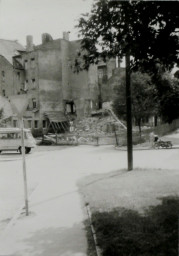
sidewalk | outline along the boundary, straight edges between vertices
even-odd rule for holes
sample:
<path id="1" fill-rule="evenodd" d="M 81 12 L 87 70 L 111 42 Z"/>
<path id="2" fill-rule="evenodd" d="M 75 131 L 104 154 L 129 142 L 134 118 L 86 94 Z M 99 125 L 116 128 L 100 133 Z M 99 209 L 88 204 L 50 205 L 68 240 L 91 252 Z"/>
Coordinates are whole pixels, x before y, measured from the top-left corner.
<path id="1" fill-rule="evenodd" d="M 0 256 L 56 256 L 86 256 L 87 245 L 85 232 L 82 223 L 84 218 L 84 214 L 82 209 L 81 200 L 76 185 L 70 184 L 71 191 L 65 187 L 65 181 L 63 181 L 64 185 L 59 188 L 59 183 L 55 181 L 60 177 L 51 178 L 49 187 L 49 177 L 44 177 L 42 181 L 30 197 L 29 202 L 29 206 L 30 212 L 29 216 L 25 216 L 25 210 L 21 209 L 11 221 L 0 238 Z"/>
<path id="2" fill-rule="evenodd" d="M 84 208 L 76 184 L 79 178 L 93 174 L 107 173 L 121 169 L 126 169 L 127 161 L 127 153 L 115 151 L 113 146 L 104 146 L 96 147 L 82 146 L 80 147 L 68 148 L 68 150 L 50 151 L 43 154 L 39 153 L 27 159 L 28 169 L 28 178 L 32 185 L 33 191 L 29 198 L 29 205 L 30 215 L 25 217 L 24 209 L 19 211 L 14 217 L 0 237 L 0 256 L 86 256 L 87 244 L 85 231 L 83 225 L 83 221 L 86 217 Z M 146 160 L 146 151 L 134 151 L 135 161 L 133 166 L 143 168 L 157 168 L 174 169 L 178 171 L 178 151 L 168 150 L 150 150 L 147 155 L 147 162 Z M 22 163 L 10 161 L 7 166 L 12 168 L 12 172 L 8 172 L 9 176 L 5 176 L 4 181 L 12 177 L 12 183 L 17 176 L 15 171 L 20 169 Z M 1 169 L 6 168 L 3 167 L 6 163 L 1 162 Z M 16 186 L 11 186 L 13 194 Z M 160 162 L 158 159 L 164 159 Z M 33 186 L 37 181 L 37 185 Z M 4 169 L 5 174 L 7 169 Z M 16 183 L 19 187 L 19 182 Z"/>

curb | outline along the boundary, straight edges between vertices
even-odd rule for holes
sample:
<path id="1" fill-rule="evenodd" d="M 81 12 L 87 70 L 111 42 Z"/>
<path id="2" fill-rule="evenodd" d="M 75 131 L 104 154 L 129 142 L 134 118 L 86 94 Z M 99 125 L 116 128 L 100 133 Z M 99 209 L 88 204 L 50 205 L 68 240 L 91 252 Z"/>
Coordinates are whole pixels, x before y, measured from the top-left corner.
<path id="1" fill-rule="evenodd" d="M 168 148 L 163 148 L 157 149 L 150 147 L 142 147 L 136 148 L 138 147 L 133 147 L 134 152 L 135 151 L 142 150 L 160 150 L 165 149 L 169 150 L 170 149 L 170 150 L 175 149 L 179 149 L 179 145 L 176 145 L 171 148 L 169 148 L 167 149 Z M 115 145 L 115 148 L 116 150 L 127 151 L 127 147 L 123 148 L 124 147 L 116 147 Z"/>

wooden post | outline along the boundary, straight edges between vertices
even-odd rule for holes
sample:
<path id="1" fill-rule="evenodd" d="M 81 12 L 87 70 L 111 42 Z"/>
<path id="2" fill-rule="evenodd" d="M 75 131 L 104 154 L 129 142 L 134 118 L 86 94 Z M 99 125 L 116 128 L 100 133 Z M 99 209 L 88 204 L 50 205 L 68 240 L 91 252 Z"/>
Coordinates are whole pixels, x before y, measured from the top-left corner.
<path id="1" fill-rule="evenodd" d="M 116 146 L 119 146 L 118 137 L 117 138 L 116 127 L 114 123 L 113 126 L 116 142 Z"/>

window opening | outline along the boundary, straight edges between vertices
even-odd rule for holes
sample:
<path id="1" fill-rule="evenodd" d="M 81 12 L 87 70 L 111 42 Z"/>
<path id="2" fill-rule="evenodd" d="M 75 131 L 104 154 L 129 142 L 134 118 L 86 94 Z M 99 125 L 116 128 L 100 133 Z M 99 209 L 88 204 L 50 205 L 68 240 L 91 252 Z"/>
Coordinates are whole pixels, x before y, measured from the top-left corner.
<path id="1" fill-rule="evenodd" d="M 36 128 L 37 130 L 38 126 L 38 120 L 35 120 L 34 123 L 34 128 Z"/>
<path id="2" fill-rule="evenodd" d="M 17 127 L 17 120 L 13 120 L 13 127 Z"/>
<path id="3" fill-rule="evenodd" d="M 32 84 L 32 88 L 35 88 L 35 79 L 33 79 L 31 80 Z"/>
<path id="4" fill-rule="evenodd" d="M 68 113 L 73 114 L 77 113 L 76 112 L 76 108 L 75 105 L 73 101 L 66 101 L 65 104 L 65 111 L 68 115 Z"/>
<path id="5" fill-rule="evenodd" d="M 37 102 L 35 98 L 33 99 L 32 100 L 32 104 L 33 108 L 37 108 Z"/>
<path id="6" fill-rule="evenodd" d="M 2 81 L 5 81 L 5 71 L 2 71 Z"/>
<path id="7" fill-rule="evenodd" d="M 98 68 L 98 78 L 103 80 L 107 80 L 107 67 L 105 66 L 101 66 L 99 67 Z"/>
<path id="8" fill-rule="evenodd" d="M 17 72 L 17 79 L 20 80 L 20 72 Z"/>
<path id="9" fill-rule="evenodd" d="M 28 60 L 26 60 L 25 59 L 24 64 L 25 69 L 27 69 Z"/>
<path id="10" fill-rule="evenodd" d="M 47 126 L 47 121 L 45 120 L 43 120 L 43 128 L 46 128 Z"/>
<path id="11" fill-rule="evenodd" d="M 32 120 L 28 120 L 28 128 L 32 128 Z"/>
<path id="12" fill-rule="evenodd" d="M 31 58 L 31 67 L 34 68 L 35 66 L 35 58 Z"/>

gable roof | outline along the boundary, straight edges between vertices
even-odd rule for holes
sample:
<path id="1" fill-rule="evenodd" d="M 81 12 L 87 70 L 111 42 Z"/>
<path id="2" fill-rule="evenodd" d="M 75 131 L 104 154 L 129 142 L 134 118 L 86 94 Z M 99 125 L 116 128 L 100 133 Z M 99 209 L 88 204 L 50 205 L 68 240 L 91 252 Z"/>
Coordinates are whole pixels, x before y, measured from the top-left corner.
<path id="1" fill-rule="evenodd" d="M 24 49 L 24 47 L 16 41 L 1 39 L 0 40 L 0 55 L 1 55 L 5 58 L 12 64 L 12 57 L 16 55 L 17 53 L 15 52 L 19 50 L 23 51 Z"/>

